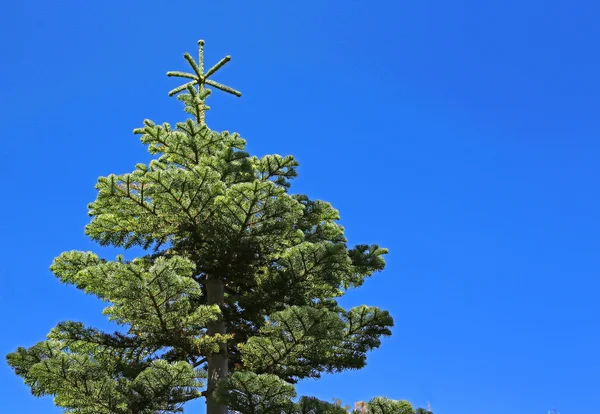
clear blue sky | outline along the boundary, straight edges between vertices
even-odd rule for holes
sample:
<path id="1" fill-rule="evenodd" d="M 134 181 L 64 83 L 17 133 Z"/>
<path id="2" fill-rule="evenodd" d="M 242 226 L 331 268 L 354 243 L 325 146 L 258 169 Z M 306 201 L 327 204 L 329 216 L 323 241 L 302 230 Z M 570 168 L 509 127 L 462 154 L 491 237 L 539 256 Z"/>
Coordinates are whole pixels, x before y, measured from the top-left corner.
<path id="1" fill-rule="evenodd" d="M 430 401 L 436 414 L 545 414 L 554 406 L 562 414 L 596 411 L 600 406 L 600 277 L 600 120 L 599 6 L 593 1 L 512 0 L 496 1 L 193 1 L 24 1 L 5 1 L 0 36 L 0 113 L 3 171 L 0 211 L 0 270 L 1 355 L 42 339 L 57 322 L 70 318 L 106 328 L 99 302 L 68 286 L 59 285 L 47 269 L 54 257 L 67 249 L 94 250 L 113 258 L 114 251 L 95 246 L 83 235 L 88 203 L 94 199 L 97 176 L 130 171 L 150 157 L 131 131 L 145 118 L 173 123 L 183 119 L 182 107 L 166 93 L 178 83 L 164 73 L 187 68 L 181 54 L 195 51 L 197 39 L 206 38 L 208 65 L 230 53 L 234 58 L 215 78 L 244 92 L 241 99 L 214 93 L 207 120 L 212 129 L 238 131 L 248 140 L 251 154 L 294 154 L 302 164 L 293 190 L 332 202 L 339 209 L 351 243 L 377 243 L 390 248 L 389 267 L 343 301 L 348 306 L 365 303 L 388 308 L 396 319 L 395 335 L 369 356 L 367 369 L 300 384 L 298 392 L 350 402 L 382 395 L 423 405 Z M 58 414 L 49 398 L 37 400 L 3 362 L 0 366 L 0 412 Z M 204 412 L 201 403 L 189 412 Z"/>

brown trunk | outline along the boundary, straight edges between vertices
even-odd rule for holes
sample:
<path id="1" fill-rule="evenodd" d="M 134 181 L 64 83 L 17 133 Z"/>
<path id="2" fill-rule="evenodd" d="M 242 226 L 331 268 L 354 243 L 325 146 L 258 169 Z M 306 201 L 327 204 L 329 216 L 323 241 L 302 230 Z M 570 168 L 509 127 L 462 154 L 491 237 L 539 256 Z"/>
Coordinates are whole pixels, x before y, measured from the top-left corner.
<path id="1" fill-rule="evenodd" d="M 208 381 L 206 402 L 207 406 L 207 414 L 227 414 L 229 409 L 225 406 L 220 404 L 214 399 L 212 394 L 218 381 L 227 375 L 228 365 L 228 359 L 227 344 L 221 343 L 219 353 L 208 355 Z M 211 305 L 218 304 L 223 310 L 224 300 L 224 284 L 222 280 L 218 278 L 209 277 L 206 283 L 207 304 Z M 222 313 L 217 320 L 208 324 L 207 329 L 209 336 L 217 334 L 226 334 L 226 327 Z"/>

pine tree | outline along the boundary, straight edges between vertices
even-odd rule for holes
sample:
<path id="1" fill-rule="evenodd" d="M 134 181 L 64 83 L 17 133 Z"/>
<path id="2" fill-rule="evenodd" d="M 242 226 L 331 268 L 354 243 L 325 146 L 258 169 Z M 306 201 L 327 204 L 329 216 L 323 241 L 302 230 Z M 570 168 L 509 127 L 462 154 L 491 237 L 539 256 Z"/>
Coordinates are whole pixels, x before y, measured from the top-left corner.
<path id="1" fill-rule="evenodd" d="M 392 319 L 387 311 L 365 305 L 345 310 L 335 301 L 351 288 L 359 287 L 367 277 L 384 268 L 385 249 L 373 244 L 348 247 L 337 211 L 327 202 L 288 192 L 298 164 L 292 156 L 269 155 L 259 158 L 244 152 L 245 141 L 236 133 L 211 131 L 205 124 L 209 86 L 240 97 L 241 93 L 210 78 L 231 59 L 229 55 L 204 72 L 203 41 L 199 41 L 199 62 L 184 54 L 192 72 L 168 72 L 168 76 L 190 80 L 168 94 L 179 96 L 191 118 L 172 126 L 145 120 L 143 127 L 133 130 L 156 156 L 148 165 L 139 163 L 131 173 L 98 178 L 96 200 L 89 205 L 91 220 L 84 232 L 101 246 L 142 247 L 145 255 L 128 262 L 121 256 L 109 261 L 89 252 L 67 251 L 55 259 L 50 269 L 59 279 L 109 303 L 103 314 L 124 329 L 110 334 L 74 321 L 59 323 L 47 336 L 47 340 L 7 355 L 7 361 L 37 396 L 53 395 L 55 404 L 69 414 L 139 414 L 183 412 L 184 403 L 205 396 L 208 414 L 241 413 L 346 413 L 343 407 L 308 397 L 296 398 L 294 386 L 299 380 L 365 366 L 367 352 L 380 346 L 381 337 L 391 335 Z M 376 398 L 367 405 L 369 413 L 416 413 L 408 402 Z"/>

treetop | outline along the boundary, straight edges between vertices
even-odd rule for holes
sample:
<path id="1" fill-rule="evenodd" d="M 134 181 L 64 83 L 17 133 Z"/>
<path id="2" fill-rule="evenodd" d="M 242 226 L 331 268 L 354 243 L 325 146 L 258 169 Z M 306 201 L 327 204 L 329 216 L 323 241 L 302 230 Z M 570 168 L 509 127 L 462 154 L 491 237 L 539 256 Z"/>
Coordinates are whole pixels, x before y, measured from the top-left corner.
<path id="1" fill-rule="evenodd" d="M 177 71 L 171 71 L 167 72 L 167 76 L 172 77 L 177 77 L 192 80 L 180 86 L 173 89 L 169 92 L 169 96 L 173 96 L 179 93 L 187 90 L 189 95 L 185 98 L 180 98 L 187 104 L 186 100 L 191 98 L 196 104 L 194 106 L 197 112 L 196 116 L 199 124 L 205 124 L 205 111 L 211 109 L 205 103 L 206 98 L 211 94 L 211 90 L 207 89 L 205 85 L 209 85 L 215 88 L 236 96 L 241 97 L 241 92 L 213 80 L 209 78 L 232 59 L 228 54 L 206 72 L 204 72 L 204 40 L 198 40 L 199 53 L 198 63 L 189 53 L 184 53 L 184 57 L 192 69 L 193 73 Z"/>

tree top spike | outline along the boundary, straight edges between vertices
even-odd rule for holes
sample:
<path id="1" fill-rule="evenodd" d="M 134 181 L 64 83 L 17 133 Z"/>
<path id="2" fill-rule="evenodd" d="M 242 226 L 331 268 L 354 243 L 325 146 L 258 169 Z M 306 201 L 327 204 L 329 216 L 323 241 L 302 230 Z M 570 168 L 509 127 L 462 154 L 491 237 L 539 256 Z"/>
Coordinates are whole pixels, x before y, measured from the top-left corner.
<path id="1" fill-rule="evenodd" d="M 206 89 L 205 86 L 209 85 L 215 88 L 239 97 L 241 96 L 241 92 L 227 86 L 214 81 L 208 78 L 230 61 L 231 56 L 227 55 L 207 71 L 204 73 L 204 57 L 203 52 L 204 40 L 198 40 L 199 54 L 199 59 L 197 63 L 188 53 L 184 54 L 185 59 L 187 60 L 193 71 L 192 73 L 176 71 L 171 71 L 167 72 L 167 76 L 172 77 L 178 77 L 192 80 L 170 91 L 169 96 L 188 90 L 188 86 L 195 87 L 197 84 L 197 89 L 199 96 L 203 96 L 197 109 L 197 116 L 199 124 L 204 124 L 205 116 L 205 111 L 209 109 L 204 102 L 207 95 L 202 94 L 202 91 Z"/>

